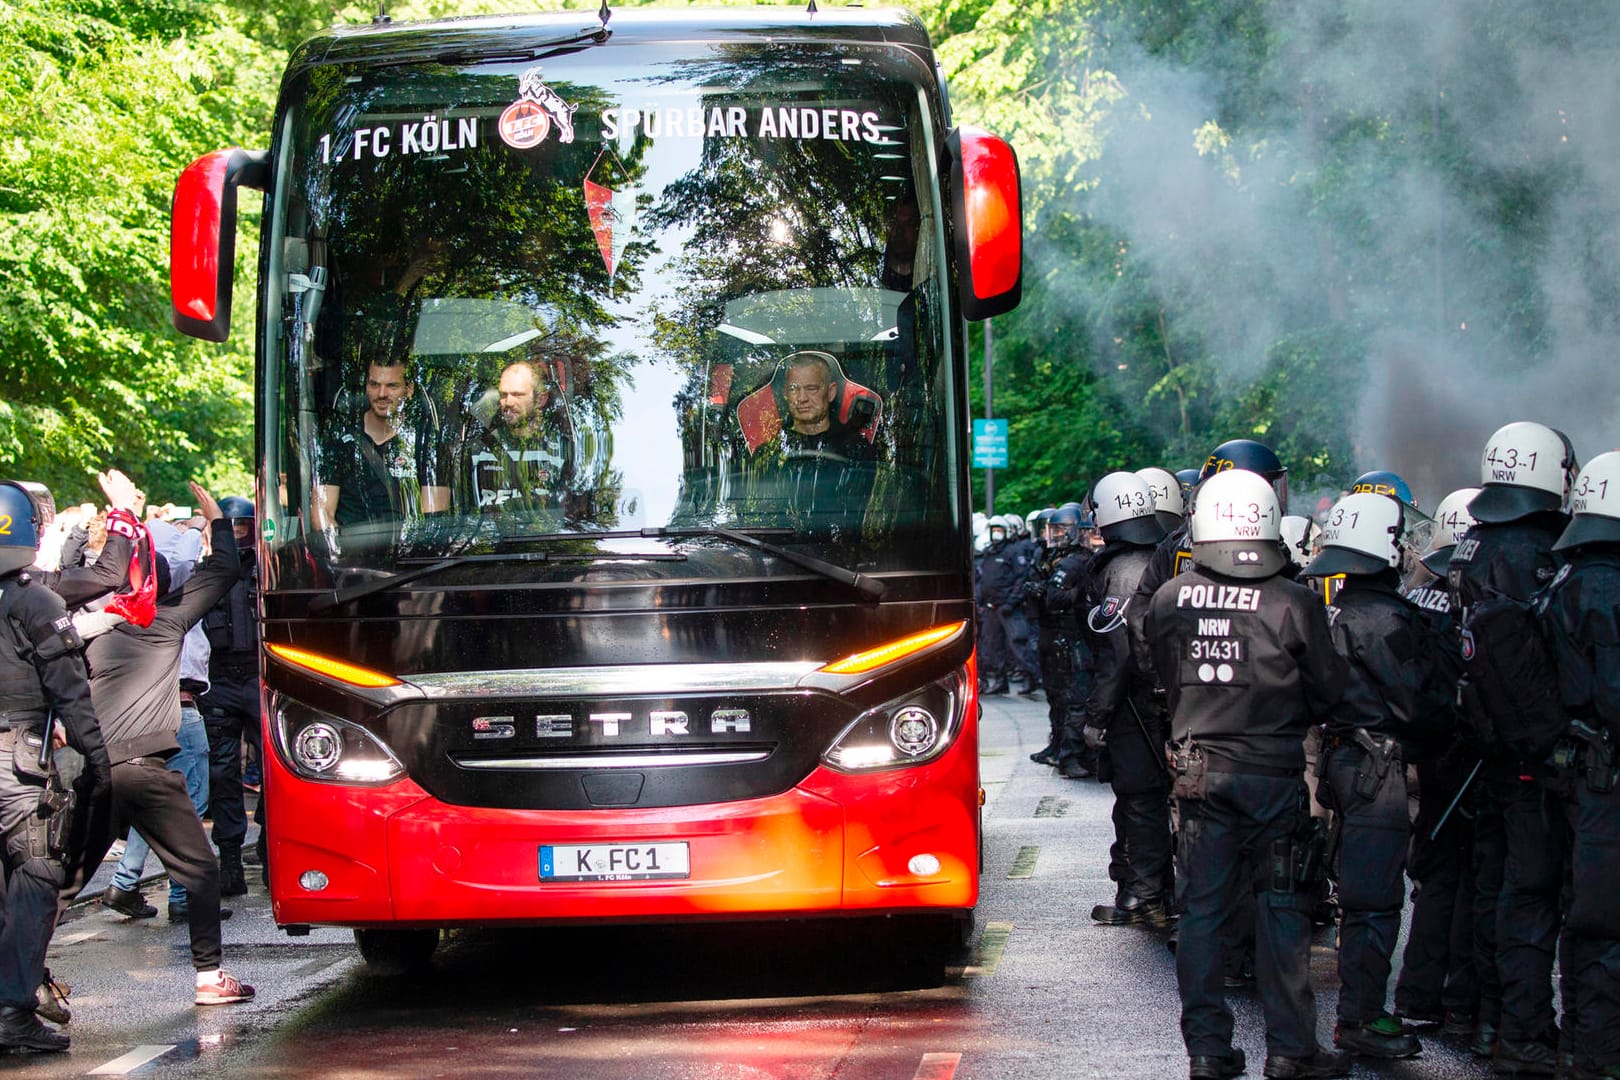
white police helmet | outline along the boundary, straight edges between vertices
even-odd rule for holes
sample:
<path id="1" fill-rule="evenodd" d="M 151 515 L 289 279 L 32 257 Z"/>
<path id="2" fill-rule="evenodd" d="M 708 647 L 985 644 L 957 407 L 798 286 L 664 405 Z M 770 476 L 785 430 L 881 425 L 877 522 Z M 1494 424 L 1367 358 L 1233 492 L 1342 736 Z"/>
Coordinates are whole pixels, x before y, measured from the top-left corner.
<path id="1" fill-rule="evenodd" d="M 1445 496 L 1437 506 L 1433 519 L 1433 529 L 1427 549 L 1420 560 L 1427 569 L 1438 576 L 1444 576 L 1453 550 L 1476 521 L 1468 509 L 1469 503 L 1483 490 L 1477 487 L 1467 487 L 1452 492 Z"/>
<path id="2" fill-rule="evenodd" d="M 1310 560 L 1314 542 L 1320 531 L 1317 525 L 1311 518 L 1301 515 L 1284 515 L 1279 524 L 1279 533 L 1286 550 L 1289 561 L 1298 567 L 1303 567 Z"/>
<path id="3" fill-rule="evenodd" d="M 1147 482 L 1153 494 L 1156 513 L 1167 534 L 1181 527 L 1184 508 L 1180 482 L 1174 474 L 1160 467 L 1147 467 L 1135 473 Z"/>
<path id="4" fill-rule="evenodd" d="M 1488 441 L 1481 460 L 1482 491 L 1469 503 L 1468 509 L 1478 523 L 1510 523 L 1537 512 L 1564 511 L 1578 466 L 1572 444 L 1562 432 L 1535 422 L 1515 422 L 1500 428 Z"/>
<path id="5" fill-rule="evenodd" d="M 1404 508 L 1400 501 L 1381 494 L 1362 492 L 1344 496 L 1331 508 L 1321 527 L 1322 552 L 1302 571 L 1302 576 L 1325 577 L 1339 574 L 1368 575 L 1400 567 L 1402 554 L 1401 540 L 1404 530 Z"/>
<path id="6" fill-rule="evenodd" d="M 1193 562 L 1204 568 L 1231 577 L 1257 579 L 1273 576 L 1283 568 L 1287 559 L 1278 540 L 1281 516 L 1277 493 L 1263 475 L 1234 468 L 1214 473 L 1200 483 L 1190 526 Z"/>
<path id="7" fill-rule="evenodd" d="M 1581 471 L 1572 488 L 1570 506 L 1574 516 L 1552 549 L 1561 550 L 1592 542 L 1620 542 L 1620 451 L 1610 451 L 1597 456 Z"/>
<path id="8" fill-rule="evenodd" d="M 1142 545 L 1157 544 L 1167 533 L 1155 514 L 1156 501 L 1150 483 L 1138 474 L 1117 470 L 1106 475 L 1096 482 L 1090 495 L 1095 524 L 1105 541 Z"/>

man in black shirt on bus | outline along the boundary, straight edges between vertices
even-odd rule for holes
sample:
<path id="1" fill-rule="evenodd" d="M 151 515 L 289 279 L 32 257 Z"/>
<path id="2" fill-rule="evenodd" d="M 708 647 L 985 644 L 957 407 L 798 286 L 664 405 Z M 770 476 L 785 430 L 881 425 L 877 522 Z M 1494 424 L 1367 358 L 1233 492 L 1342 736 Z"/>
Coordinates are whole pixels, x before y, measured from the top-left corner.
<path id="1" fill-rule="evenodd" d="M 343 527 L 379 522 L 397 532 L 402 523 L 416 519 L 420 513 L 442 508 L 446 501 L 422 438 L 424 433 L 406 417 L 415 389 L 402 362 L 382 360 L 368 363 L 365 386 L 366 409 L 359 427 L 334 431 L 320 453 L 320 482 L 316 489 L 316 514 L 319 525 Z"/>

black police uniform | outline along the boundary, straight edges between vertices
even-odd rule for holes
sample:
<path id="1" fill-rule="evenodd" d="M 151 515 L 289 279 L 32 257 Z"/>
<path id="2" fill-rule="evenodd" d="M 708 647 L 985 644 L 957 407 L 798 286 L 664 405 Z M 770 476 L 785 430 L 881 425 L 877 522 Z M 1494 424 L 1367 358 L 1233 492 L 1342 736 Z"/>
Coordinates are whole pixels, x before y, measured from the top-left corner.
<path id="1" fill-rule="evenodd" d="M 1067 710 L 1075 666 L 1074 646 L 1075 626 L 1072 601 L 1061 611 L 1049 605 L 1046 592 L 1054 585 L 1062 593 L 1072 587 L 1071 578 L 1077 567 L 1083 568 L 1084 559 L 1073 560 L 1074 548 L 1066 546 L 1048 550 L 1026 585 L 1035 613 L 1038 662 L 1048 707 L 1049 735 L 1047 746 L 1031 758 L 1042 764 L 1055 765 L 1063 721 Z"/>
<path id="2" fill-rule="evenodd" d="M 1190 528 L 1186 525 L 1168 534 L 1157 544 L 1140 580 L 1135 596 L 1126 613 L 1134 664 L 1140 676 L 1155 689 L 1154 700 L 1162 699 L 1163 688 L 1159 684 L 1143 624 L 1153 596 L 1164 583 L 1193 567 Z M 1255 953 L 1253 892 L 1235 878 L 1233 904 L 1238 914 L 1226 922 L 1222 939 L 1227 977 L 1235 983 L 1253 982 Z M 1155 709 L 1162 714 L 1164 709 L 1161 703 Z"/>
<path id="3" fill-rule="evenodd" d="M 1097 757 L 1078 736 L 1069 734 L 1069 719 L 1083 706 L 1092 674 L 1092 655 L 1079 621 L 1084 602 L 1084 586 L 1089 553 L 1083 546 L 1070 545 L 1057 549 L 1054 569 L 1044 584 L 1040 602 L 1043 625 L 1052 627 L 1054 645 L 1050 669 L 1046 674 L 1046 692 L 1049 704 L 1049 719 L 1053 729 L 1055 764 L 1072 777 L 1092 775 Z"/>
<path id="4" fill-rule="evenodd" d="M 1118 884 L 1118 894 L 1108 921 L 1139 921 L 1138 914 L 1158 922 L 1168 917 L 1167 883 L 1172 882 L 1169 806 L 1170 779 L 1163 749 L 1170 733 L 1161 709 L 1154 703 L 1150 684 L 1135 670 L 1126 622 L 1139 585 L 1154 552 L 1152 547 L 1114 540 L 1094 556 L 1088 568 L 1086 626 L 1093 653 L 1093 675 L 1083 708 L 1071 716 L 1066 737 L 1082 739 L 1084 726 L 1105 732 L 1103 756 L 1115 797 L 1112 814 L 1116 839 L 1109 876 Z"/>
<path id="5" fill-rule="evenodd" d="M 1304 781 L 1303 735 L 1310 722 L 1325 720 L 1342 696 L 1347 680 L 1345 665 L 1332 646 L 1325 609 L 1313 592 L 1281 577 L 1239 581 L 1196 566 L 1163 585 L 1154 595 L 1142 625 L 1160 683 L 1167 689 L 1178 768 L 1175 790 L 1180 816 L 1177 871 L 1183 913 L 1176 965 L 1182 1001 L 1182 1033 L 1190 1056 L 1230 1060 L 1233 1017 L 1224 1000 L 1220 931 L 1230 917 L 1234 875 L 1250 873 L 1257 906 L 1256 976 L 1266 1018 L 1268 1054 L 1296 1061 L 1318 1057 L 1315 1002 L 1309 983 L 1308 960 L 1312 907 L 1308 796 Z"/>
<path id="6" fill-rule="evenodd" d="M 1402 745 L 1418 781 L 1419 801 L 1409 852 L 1407 872 L 1416 884 L 1409 929 L 1394 997 L 1396 1012 L 1407 1021 L 1445 1022 L 1453 1033 L 1470 1033 L 1479 1007 L 1479 986 L 1475 975 L 1473 933 L 1472 814 L 1459 804 L 1477 756 L 1458 736 L 1454 692 L 1434 701 L 1434 713 L 1415 736 L 1409 732 Z M 1423 631 L 1423 651 L 1432 662 L 1438 686 L 1453 689 L 1460 674 L 1459 640 L 1445 581 L 1426 572 L 1402 591 L 1416 608 Z"/>
<path id="7" fill-rule="evenodd" d="M 1128 609 L 1127 621 L 1134 661 L 1140 673 L 1151 681 L 1157 680 L 1150 648 L 1143 631 L 1143 624 L 1153 596 L 1165 582 L 1192 567 L 1190 534 L 1188 528 L 1184 526 L 1167 535 L 1156 545 L 1139 581 L 1133 602 Z"/>
<path id="8" fill-rule="evenodd" d="M 257 620 L 257 561 L 255 549 L 251 545 L 239 547 L 240 567 L 237 579 L 223 599 L 202 619 L 211 648 L 209 667 L 210 689 L 197 700 L 208 731 L 210 754 L 210 815 L 214 823 L 212 837 L 219 850 L 221 895 L 229 897 L 246 893 L 241 855 L 247 825 L 241 765 L 242 742 L 245 737 L 262 759 Z M 261 791 L 256 818 L 262 827 L 265 820 L 265 793 Z"/>
<path id="9" fill-rule="evenodd" d="M 1480 989 L 1478 1052 L 1490 1053 L 1498 1039 L 1529 1048 L 1557 1041 L 1551 978 L 1561 918 L 1559 900 L 1571 839 L 1566 821 L 1553 810 L 1542 764 L 1525 762 L 1499 747 L 1477 746 L 1483 765 L 1472 790 L 1475 819 L 1474 867 L 1475 963 Z M 1495 591 L 1525 602 L 1553 579 L 1558 564 L 1551 549 L 1568 520 L 1563 514 L 1544 511 L 1507 523 L 1476 523 L 1457 546 L 1446 570 L 1453 607 L 1465 629 L 1468 610 Z M 1565 1011 L 1575 1005 L 1565 986 Z"/>
<path id="10" fill-rule="evenodd" d="M 5 845 L 4 925 L 0 930 L 0 1044 L 35 1049 L 66 1049 L 68 1039 L 41 1026 L 32 1013 L 43 977 L 45 954 L 56 923 L 58 890 L 63 882 L 63 848 L 39 812 L 48 777 L 39 764 L 41 735 L 50 715 L 65 726 L 69 744 L 86 758 L 87 796 L 100 800 L 110 787 L 110 766 L 92 704 L 80 641 L 61 598 L 23 572 L 0 577 L 0 756 L 0 829 Z"/>
<path id="11" fill-rule="evenodd" d="M 1410 827 L 1403 738 L 1431 714 L 1435 701 L 1433 667 L 1416 607 L 1398 593 L 1398 574 L 1392 569 L 1372 575 L 1348 575 L 1328 612 L 1335 649 L 1347 660 L 1350 676 L 1342 708 L 1328 719 L 1318 799 L 1336 812 L 1339 835 L 1336 878 L 1341 916 L 1338 963 L 1341 985 L 1337 1008 L 1342 1046 L 1385 1056 L 1407 1056 L 1419 1051 L 1416 1043 L 1397 1029 L 1371 1031 L 1367 1047 L 1352 1042 L 1360 1028 L 1383 1019 L 1392 959 L 1400 928 Z"/>
<path id="12" fill-rule="evenodd" d="M 1009 552 L 1014 561 L 1022 564 L 1022 575 L 1016 586 L 1011 603 L 1001 611 L 1007 630 L 1007 643 L 1013 666 L 1018 673 L 1023 684 L 1020 688 L 1020 693 L 1029 693 L 1041 686 L 1041 669 L 1038 651 L 1038 639 L 1031 615 L 1027 584 L 1039 574 L 1040 549 L 1032 537 L 1020 536 L 1009 542 Z"/>
<path id="13" fill-rule="evenodd" d="M 1009 647 L 1007 616 L 1011 610 L 1021 604 L 1023 584 L 1029 573 L 1027 557 L 1006 538 L 989 545 L 980 564 L 977 585 L 980 675 L 987 693 L 1006 692 L 1010 668 L 1015 665 Z"/>
<path id="14" fill-rule="evenodd" d="M 1569 551 L 1569 563 L 1544 598 L 1543 618 L 1557 662 L 1561 701 L 1571 718 L 1592 734 L 1571 743 L 1579 766 L 1569 801 L 1573 809 L 1572 891 L 1561 963 L 1566 988 L 1573 984 L 1575 1015 L 1564 1017 L 1577 1067 L 1610 1077 L 1620 1068 L 1620 875 L 1620 788 L 1615 772 L 1616 747 L 1620 745 L 1620 544 L 1586 544 Z"/>

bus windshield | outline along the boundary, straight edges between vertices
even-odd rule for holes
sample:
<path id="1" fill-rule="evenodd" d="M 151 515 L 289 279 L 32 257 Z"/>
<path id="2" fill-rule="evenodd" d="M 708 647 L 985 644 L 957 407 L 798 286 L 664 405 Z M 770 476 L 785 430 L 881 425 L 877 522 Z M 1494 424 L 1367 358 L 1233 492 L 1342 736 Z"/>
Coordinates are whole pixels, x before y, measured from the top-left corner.
<path id="1" fill-rule="evenodd" d="M 694 60 L 692 46 L 568 52 L 539 62 L 327 64 L 294 75 L 278 131 L 265 256 L 261 430 L 270 509 L 262 524 L 277 588 L 315 587 L 453 556 L 563 548 L 585 557 L 663 553 L 638 576 L 667 578 L 737 574 L 743 555 L 670 554 L 705 544 L 703 529 L 744 530 L 857 571 L 955 569 L 960 467 L 943 291 L 947 288 L 936 124 L 922 87 L 933 74 L 906 52 L 869 46 L 731 42 Z M 567 561 L 471 560 L 463 580 L 564 581 Z"/>

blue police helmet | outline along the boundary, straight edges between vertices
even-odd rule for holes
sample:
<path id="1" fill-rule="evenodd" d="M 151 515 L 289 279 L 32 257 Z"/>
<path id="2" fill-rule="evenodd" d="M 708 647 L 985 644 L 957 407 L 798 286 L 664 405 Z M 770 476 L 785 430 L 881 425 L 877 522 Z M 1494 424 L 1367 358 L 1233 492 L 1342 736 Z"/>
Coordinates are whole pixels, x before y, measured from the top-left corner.
<path id="1" fill-rule="evenodd" d="M 1358 476 L 1351 486 L 1350 493 L 1372 493 L 1390 496 L 1408 507 L 1416 506 L 1410 487 L 1399 475 L 1387 470 L 1373 470 Z"/>
<path id="2" fill-rule="evenodd" d="M 26 568 L 36 561 L 41 524 L 39 510 L 29 492 L 17 481 L 0 481 L 0 574 L 10 574 Z"/>
<path id="3" fill-rule="evenodd" d="M 219 506 L 223 517 L 233 520 L 245 520 L 251 522 L 255 516 L 255 507 L 252 501 L 244 497 L 235 495 L 225 497 L 219 500 Z"/>

